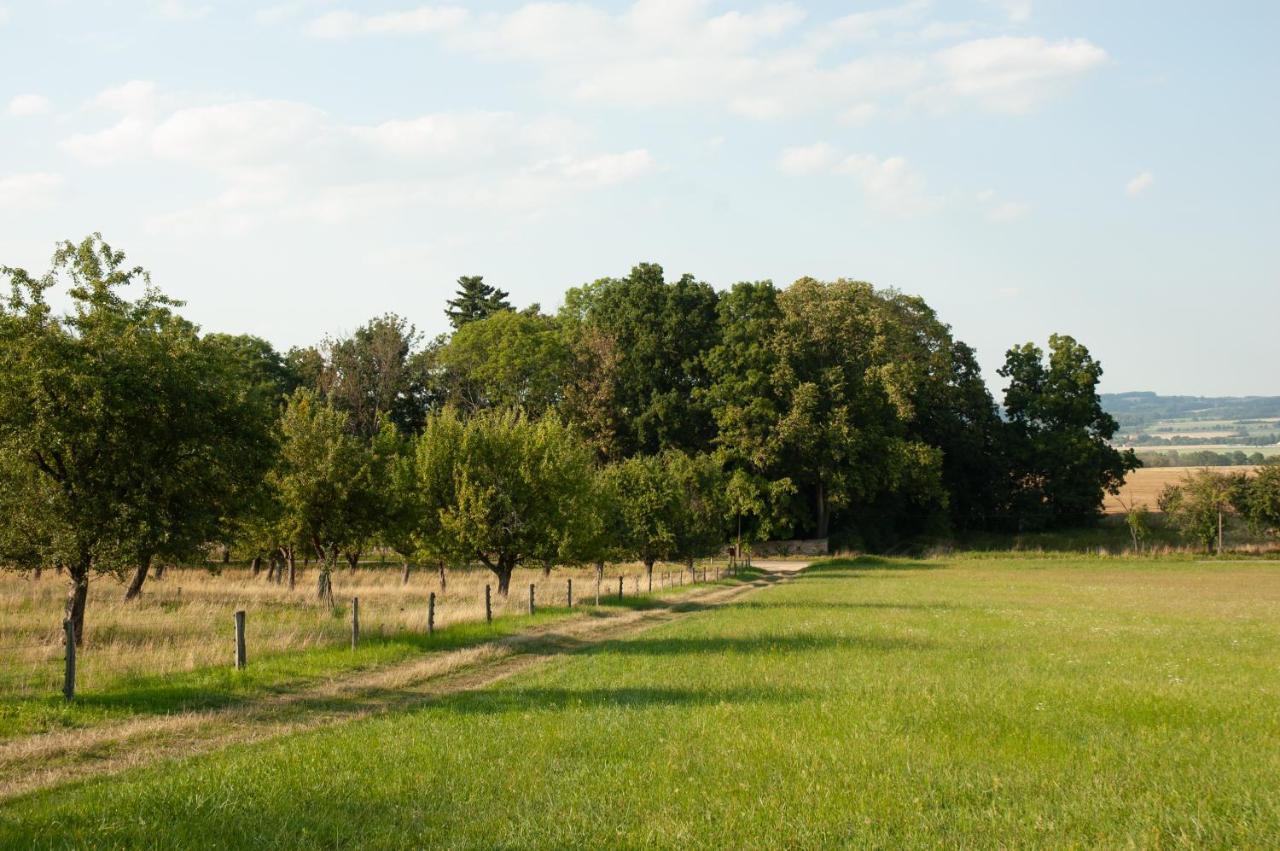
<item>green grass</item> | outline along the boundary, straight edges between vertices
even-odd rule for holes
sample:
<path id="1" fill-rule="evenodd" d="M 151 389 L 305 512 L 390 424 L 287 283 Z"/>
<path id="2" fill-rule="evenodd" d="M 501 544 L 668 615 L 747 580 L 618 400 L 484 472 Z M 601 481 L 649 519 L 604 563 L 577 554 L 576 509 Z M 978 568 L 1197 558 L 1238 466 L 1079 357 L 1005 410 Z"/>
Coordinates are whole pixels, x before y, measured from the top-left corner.
<path id="1" fill-rule="evenodd" d="M 1268 564 L 974 558 L 922 561 L 872 559 L 831 562 L 795 581 L 627 639 L 604 644 L 485 690 L 438 700 L 424 707 L 38 794 L 0 807 L 0 843 L 7 846 L 292 847 L 1007 847 L 1012 846 L 1273 847 L 1280 842 L 1280 569 Z"/>

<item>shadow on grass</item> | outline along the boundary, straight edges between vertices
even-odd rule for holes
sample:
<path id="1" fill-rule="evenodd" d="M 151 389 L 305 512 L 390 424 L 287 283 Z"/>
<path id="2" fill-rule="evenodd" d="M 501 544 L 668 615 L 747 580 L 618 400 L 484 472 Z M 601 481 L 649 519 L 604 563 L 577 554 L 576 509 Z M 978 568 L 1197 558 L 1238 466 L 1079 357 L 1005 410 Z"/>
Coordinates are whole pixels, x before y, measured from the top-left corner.
<path id="1" fill-rule="evenodd" d="M 806 634 L 801 635 L 689 638 L 638 638 L 602 643 L 591 647 L 591 652 L 614 653 L 624 655 L 657 655 L 662 656 L 724 654 L 795 653 L 832 649 L 849 649 L 879 652 L 928 649 L 935 645 L 918 639 L 887 636 L 836 636 Z"/>
<path id="2" fill-rule="evenodd" d="M 735 603 L 734 608 L 768 611 L 799 610 L 888 610 L 917 611 L 956 611 L 973 608 L 949 603 L 912 603 L 789 601 L 782 600 L 774 601 L 751 600 Z"/>
<path id="3" fill-rule="evenodd" d="M 877 570 L 894 571 L 926 571 L 946 569 L 951 566 L 947 561 L 928 561 L 890 558 L 864 555 L 851 558 L 834 558 L 826 561 L 816 562 L 807 567 L 799 574 L 800 578 L 838 574 L 857 577 L 857 571 Z"/>
<path id="4" fill-rule="evenodd" d="M 484 714 L 533 709 L 551 711 L 582 708 L 589 709 L 604 707 L 637 708 L 668 706 L 690 706 L 744 703 L 769 703 L 778 704 L 797 703 L 812 697 L 807 691 L 793 689 L 785 690 L 757 687 L 714 689 L 635 687 L 572 689 L 534 687 L 530 688 L 500 688 L 453 695 L 434 702 L 433 706 L 464 714 Z"/>

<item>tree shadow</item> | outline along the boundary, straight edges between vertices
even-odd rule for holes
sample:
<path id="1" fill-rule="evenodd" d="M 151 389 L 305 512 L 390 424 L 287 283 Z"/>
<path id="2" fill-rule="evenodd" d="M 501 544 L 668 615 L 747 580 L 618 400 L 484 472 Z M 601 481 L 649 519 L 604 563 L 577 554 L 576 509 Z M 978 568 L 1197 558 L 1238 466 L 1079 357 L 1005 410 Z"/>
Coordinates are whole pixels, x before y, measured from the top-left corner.
<path id="1" fill-rule="evenodd" d="M 608 642 L 591 646 L 589 652 L 612 653 L 623 655 L 655 655 L 659 656 L 688 655 L 785 653 L 807 652 L 816 650 L 847 649 L 880 652 L 930 649 L 934 644 L 919 639 L 893 636 L 842 636 L 805 634 L 801 635 L 688 638 L 682 637 L 660 638 L 638 638 Z"/>
<path id="2" fill-rule="evenodd" d="M 751 703 L 795 703 L 810 698 L 806 690 L 747 687 L 720 689 L 647 687 L 628 687 L 579 689 L 528 687 L 488 689 L 451 695 L 432 702 L 433 706 L 464 714 L 488 714 L 533 709 L 552 711 L 613 707 L 633 709 L 667 706 L 690 706 Z"/>
<path id="3" fill-rule="evenodd" d="M 798 574 L 799 578 L 838 575 L 842 574 L 851 577 L 862 575 L 858 572 L 872 570 L 894 572 L 942 570 L 952 566 L 949 562 L 941 561 L 907 560 L 865 555 L 849 558 L 838 558 L 810 565 Z"/>
<path id="4" fill-rule="evenodd" d="M 762 601 L 745 601 L 734 604 L 734 608 L 762 610 L 784 610 L 788 609 L 807 610 L 892 610 L 915 611 L 958 611 L 972 607 L 947 603 L 909 603 L 863 602 L 777 601 L 770 602 Z"/>

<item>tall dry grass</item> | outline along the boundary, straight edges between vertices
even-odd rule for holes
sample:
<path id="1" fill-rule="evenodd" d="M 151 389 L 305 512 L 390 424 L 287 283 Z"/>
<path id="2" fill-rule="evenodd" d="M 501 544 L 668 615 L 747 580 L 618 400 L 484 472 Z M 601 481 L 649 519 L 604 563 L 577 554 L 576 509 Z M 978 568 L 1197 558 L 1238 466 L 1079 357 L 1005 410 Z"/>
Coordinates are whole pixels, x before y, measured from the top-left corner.
<path id="1" fill-rule="evenodd" d="M 415 568 L 404 585 L 399 566 L 365 564 L 353 572 L 343 567 L 334 574 L 335 611 L 315 599 L 316 568 L 299 566 L 296 589 L 268 580 L 265 569 L 256 576 L 245 566 L 231 566 L 214 573 L 202 567 L 170 567 L 161 579 L 149 578 L 141 599 L 125 603 L 122 584 L 107 577 L 92 580 L 86 612 L 84 644 L 79 656 L 78 685 L 81 690 L 100 689 L 117 679 L 171 673 L 230 663 L 234 613 L 239 608 L 247 611 L 246 639 L 253 657 L 342 644 L 350 640 L 349 601 L 359 597 L 362 635 L 391 635 L 401 631 L 426 631 L 428 594 L 436 592 L 436 627 L 484 619 L 484 585 L 491 585 L 494 617 L 528 612 L 528 586 L 533 583 L 539 607 L 564 606 L 568 579 L 573 579 L 575 605 L 595 602 L 595 569 L 557 568 L 546 578 L 540 570 L 517 569 L 507 599 L 498 595 L 496 577 L 486 569 L 449 569 L 443 591 L 434 568 Z M 48 571 L 40 579 L 0 570 L 0 697 L 56 693 L 61 680 L 63 659 L 61 626 L 67 579 Z M 611 565 L 606 568 L 603 593 L 616 596 L 618 577 L 623 576 L 627 596 L 647 590 L 642 565 Z M 655 592 L 664 573 L 680 571 L 678 565 L 655 566 Z"/>

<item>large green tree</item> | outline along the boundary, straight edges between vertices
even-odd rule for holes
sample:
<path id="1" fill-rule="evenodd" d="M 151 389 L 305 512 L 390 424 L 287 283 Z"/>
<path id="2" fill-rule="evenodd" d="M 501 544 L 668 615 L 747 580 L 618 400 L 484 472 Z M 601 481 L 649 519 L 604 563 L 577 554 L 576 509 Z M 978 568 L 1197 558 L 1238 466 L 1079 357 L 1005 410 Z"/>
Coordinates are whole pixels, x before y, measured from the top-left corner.
<path id="1" fill-rule="evenodd" d="M 515 567 L 534 561 L 542 562 L 570 548 L 569 532 L 591 486 L 592 460 L 590 449 L 574 431 L 551 416 L 533 420 L 509 411 L 483 412 L 464 419 L 451 409 L 430 417 L 417 444 L 418 477 L 427 509 L 437 511 L 439 548 L 456 557 L 481 562 L 496 575 L 500 594 L 507 595 Z"/>
<path id="2" fill-rule="evenodd" d="M 178 304 L 151 287 L 146 273 L 97 236 L 58 245 L 50 272 L 38 278 L 21 269 L 4 268 L 12 289 L 0 312 L 0 462 L 11 479 L 30 485 L 7 499 L 22 501 L 2 522 L 23 526 L 2 536 L 10 541 L 27 541 L 26 564 L 65 567 L 70 583 L 66 607 L 78 643 L 83 639 L 84 611 L 91 574 L 136 572 L 134 585 L 140 589 L 147 565 L 155 555 L 184 555 L 218 535 L 221 522 L 236 510 L 270 457 L 270 404 L 245 388 L 239 362 L 215 341 L 202 340 L 196 327 L 176 314 Z M 65 316 L 54 312 L 48 296 L 63 283 L 72 309 Z M 125 297 L 124 290 L 140 281 L 147 285 L 136 301 Z"/>
<path id="3" fill-rule="evenodd" d="M 1047 358 L 1040 348 L 1030 342 L 1010 349 L 999 374 L 1008 380 L 1003 402 L 1008 425 L 1005 442 L 1011 478 L 1010 521 L 1022 529 L 1093 524 L 1101 515 L 1104 492 L 1117 494 L 1127 473 L 1140 466 L 1132 450 L 1118 451 L 1109 443 L 1119 426 L 1103 408 L 1096 388 L 1103 369 L 1084 346 L 1068 335 L 1052 335 Z"/>
<path id="4" fill-rule="evenodd" d="M 519 410 L 530 416 L 539 416 L 557 404 L 561 397 L 570 358 L 569 349 L 554 319 L 535 313 L 503 311 L 462 325 L 445 345 L 434 352 L 432 360 L 433 385 L 438 399 L 468 411 L 496 408 Z"/>
<path id="5" fill-rule="evenodd" d="M 698 452 L 709 448 L 715 427 L 707 408 L 698 401 L 694 391 L 706 383 L 703 353 L 714 344 L 718 331 L 715 289 L 687 274 L 668 284 L 660 265 L 644 263 L 634 267 L 626 278 L 600 280 L 569 292 L 560 316 L 568 329 L 594 335 L 607 340 L 613 357 L 611 378 L 606 387 L 617 417 L 593 416 L 579 425 L 589 432 L 591 441 L 618 457 L 675 448 Z"/>
<path id="6" fill-rule="evenodd" d="M 268 477 L 280 509 L 279 534 L 282 540 L 310 547 L 319 560 L 316 596 L 333 605 L 332 575 L 341 553 L 359 546 L 373 535 L 380 510 L 379 489 L 373 455 L 368 444 L 351 433 L 348 414 L 321 401 L 313 391 L 302 387 L 294 393 L 281 416 L 279 426 L 280 458 Z"/>

